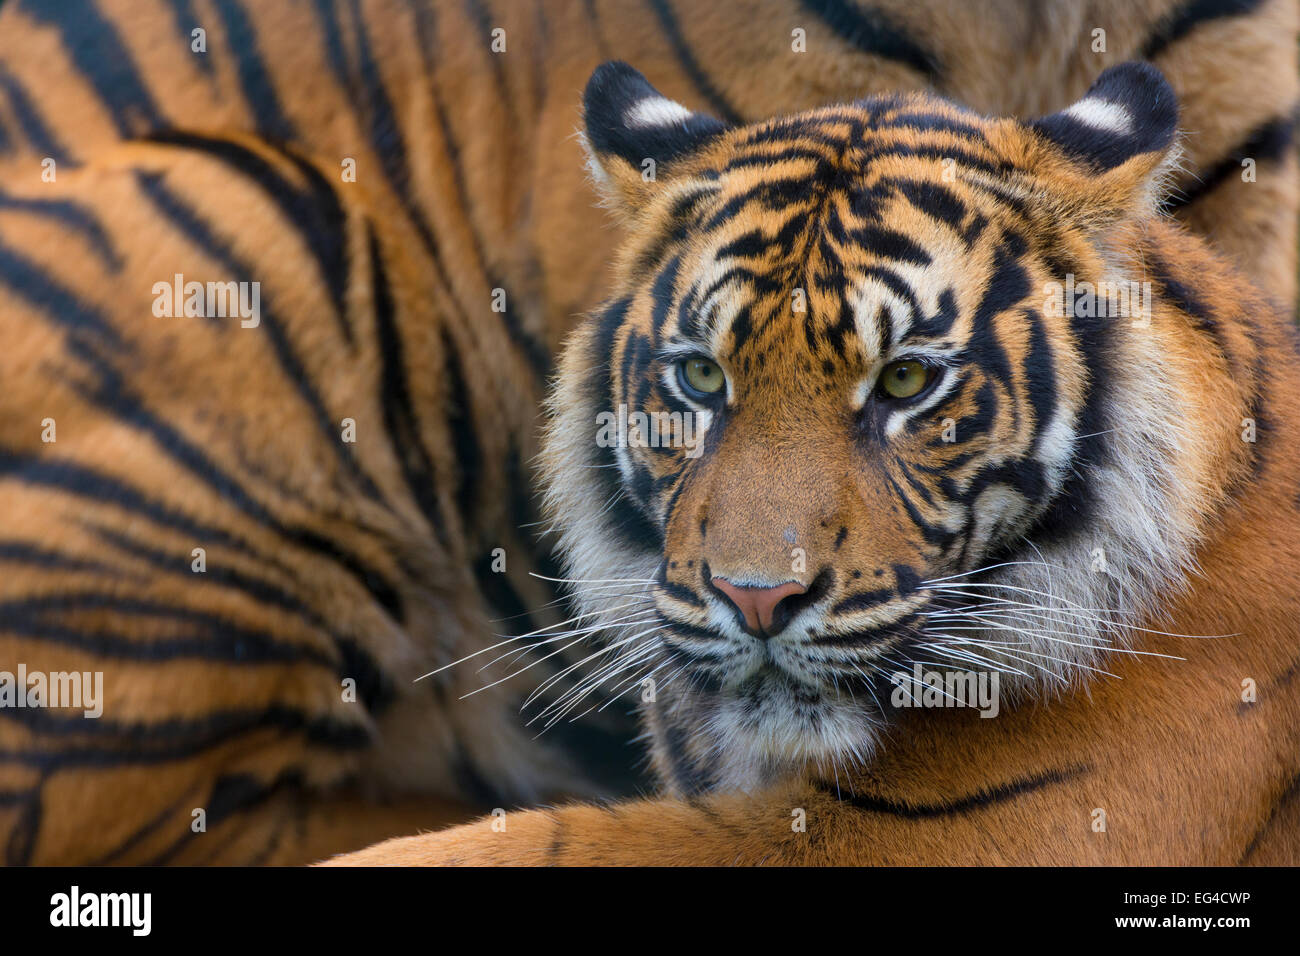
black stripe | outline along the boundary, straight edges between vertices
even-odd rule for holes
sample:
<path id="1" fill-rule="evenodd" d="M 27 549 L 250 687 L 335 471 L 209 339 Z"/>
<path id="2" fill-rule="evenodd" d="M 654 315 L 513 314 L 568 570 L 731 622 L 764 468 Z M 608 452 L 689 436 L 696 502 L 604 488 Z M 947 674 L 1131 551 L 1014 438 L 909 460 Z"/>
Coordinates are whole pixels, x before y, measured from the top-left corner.
<path id="1" fill-rule="evenodd" d="M 949 530 L 943 524 L 933 524 L 926 520 L 898 483 L 891 477 L 887 477 L 886 481 L 903 507 L 909 518 L 920 532 L 924 541 L 928 544 L 942 550 L 946 549 L 957 534 Z"/>
<path id="2" fill-rule="evenodd" d="M 909 334 L 937 339 L 949 335 L 958 313 L 954 289 L 950 286 L 940 294 L 936 313 L 930 316 L 920 315 L 913 316 Z"/>
<path id="3" fill-rule="evenodd" d="M 87 720 L 79 713 L 64 716 L 48 708 L 0 708 L 0 719 L 9 719 L 34 733 L 88 739 L 89 744 L 34 751 L 0 751 L 0 761 L 50 770 L 78 767 L 104 768 L 169 763 L 192 757 L 244 735 L 270 729 L 300 733 L 308 744 L 346 752 L 370 746 L 372 732 L 362 723 L 345 723 L 333 717 L 314 717 L 297 708 L 273 704 L 261 709 L 209 711 L 199 718 L 174 718 L 151 722 L 123 722 L 106 719 Z"/>
<path id="4" fill-rule="evenodd" d="M 768 210 L 779 210 L 786 213 L 811 208 L 813 197 L 809 194 L 816 184 L 807 176 L 784 175 L 777 177 L 768 177 L 730 198 L 713 212 L 700 229 L 704 232 L 711 231 L 730 221 L 750 203 L 756 203 Z"/>
<path id="5" fill-rule="evenodd" d="M 1160 55 L 1171 45 L 1184 37 L 1201 24 L 1220 18 L 1241 16 L 1252 12 L 1261 5 L 1262 0 L 1185 0 L 1158 20 L 1141 50 L 1141 58 L 1149 60 Z"/>
<path id="6" fill-rule="evenodd" d="M 0 631 L 74 648 L 98 656 L 126 660 L 159 662 L 180 659 L 210 660 L 235 665 L 254 665 L 284 663 L 317 665 L 334 669 L 339 662 L 316 647 L 282 641 L 269 631 L 247 627 L 223 615 L 104 591 L 33 596 L 0 602 Z M 90 630 L 84 626 L 63 624 L 57 618 L 61 616 L 109 609 L 122 620 L 131 617 L 181 622 L 189 632 L 179 636 L 154 639 L 139 638 L 131 631 Z"/>
<path id="7" fill-rule="evenodd" d="M 906 304 L 908 312 L 908 327 L 911 327 L 920 311 L 912 286 L 896 272 L 886 266 L 871 266 L 861 269 L 860 279 L 875 279 Z M 883 303 L 877 312 L 876 319 L 880 323 L 881 335 L 880 350 L 882 354 L 895 344 L 896 331 L 890 311 Z M 850 308 L 847 315 L 841 315 L 840 325 L 844 334 L 852 335 L 856 328 L 856 317 Z M 841 305 L 847 308 L 848 299 L 844 299 Z"/>
<path id="8" fill-rule="evenodd" d="M 24 300 L 45 318 L 76 333 L 89 332 L 115 349 L 122 349 L 122 341 L 117 332 L 101 312 L 83 301 L 71 290 L 58 282 L 36 264 L 8 248 L 0 244 L 0 281 L 18 298 Z"/>
<path id="9" fill-rule="evenodd" d="M 839 37 L 862 52 L 904 64 L 934 82 L 942 70 L 934 53 L 921 47 L 901 28 L 892 23 L 881 11 L 868 7 L 860 7 L 843 0 L 800 0 L 801 6 L 818 17 Z"/>
<path id="10" fill-rule="evenodd" d="M 964 814 L 1013 800 L 1023 795 L 1048 787 L 1065 783 L 1090 771 L 1090 767 L 1079 766 L 1049 771 L 983 788 L 974 793 L 942 800 L 936 803 L 922 803 L 910 800 L 896 800 L 877 796 L 850 794 L 842 794 L 835 785 L 823 782 L 819 783 L 819 788 L 835 797 L 839 802 L 848 804 L 862 810 L 910 819 L 920 819 Z"/>
<path id="11" fill-rule="evenodd" d="M 806 160 L 814 163 L 814 168 L 807 173 L 811 178 L 824 178 L 832 173 L 830 164 L 834 162 L 835 155 L 813 149 L 807 145 L 791 143 L 772 149 L 755 150 L 729 158 L 727 162 L 727 170 L 734 170 L 757 166 L 770 166 L 794 160 Z M 747 141 L 741 148 L 755 146 L 754 141 Z"/>
<path id="12" fill-rule="evenodd" d="M 489 551 L 474 561 L 473 573 L 479 589 L 495 620 L 510 622 L 511 631 L 521 634 L 530 634 L 537 629 L 527 604 L 509 578 L 507 572 L 494 570 L 495 559 Z M 545 640 L 545 635 L 537 635 L 537 641 Z"/>
<path id="13" fill-rule="evenodd" d="M 223 25 L 228 47 L 233 56 L 240 85 L 253 117 L 258 135 L 274 143 L 284 143 L 297 138 L 295 127 L 285 114 L 273 85 L 260 50 L 256 33 L 245 10 L 237 0 L 213 0 Z"/>
<path id="14" fill-rule="evenodd" d="M 1025 309 L 1022 314 L 1029 329 L 1029 346 L 1021 366 L 1026 394 L 1033 411 L 1035 433 L 1032 444 L 1030 454 L 1036 454 L 1049 424 L 1056 412 L 1058 404 L 1057 396 L 1058 392 L 1053 347 L 1040 313 L 1035 309 Z"/>
<path id="15" fill-rule="evenodd" d="M 324 554 L 352 570 L 390 611 L 396 609 L 400 621 L 401 604 L 394 590 L 373 571 L 345 551 L 337 541 L 326 538 L 311 530 L 283 524 L 234 477 L 223 469 L 197 445 L 184 436 L 173 424 L 165 421 L 146 408 L 138 396 L 131 392 L 118 371 L 94 351 L 79 341 L 72 341 L 70 351 L 91 366 L 100 381 L 93 387 L 77 382 L 73 387 L 89 404 L 112 411 L 121 422 L 129 424 L 147 433 L 159 448 L 209 485 L 214 492 L 243 512 L 291 541 Z"/>
<path id="16" fill-rule="evenodd" d="M 346 216 L 336 191 L 318 169 L 303 159 L 282 151 L 277 154 L 293 164 L 306 181 L 306 188 L 298 188 L 266 159 L 239 143 L 182 131 L 168 130 L 147 137 L 148 141 L 194 150 L 211 156 L 255 183 L 297 230 L 317 262 L 321 279 L 329 289 L 335 320 L 343 337 L 352 345 L 353 333 L 346 320 L 345 294 L 348 278 Z M 195 214 L 186 219 L 190 231 L 196 234 L 202 225 Z M 212 248 L 216 241 L 210 229 L 203 229 L 205 247 Z"/>
<path id="17" fill-rule="evenodd" d="M 9 478 L 24 484 L 47 487 L 93 501 L 112 505 L 145 518 L 158 525 L 176 530 L 192 538 L 215 541 L 247 555 L 258 556 L 245 540 L 221 528 L 205 524 L 149 498 L 136 488 L 113 477 L 75 463 L 46 458 L 27 457 L 0 447 L 0 478 Z"/>
<path id="18" fill-rule="evenodd" d="M 1188 317 L 1194 326 L 1207 335 L 1228 364 L 1235 377 L 1241 376 L 1240 358 L 1229 345 L 1223 333 L 1218 310 L 1208 302 L 1188 283 L 1177 277 L 1173 267 L 1149 249 L 1144 255 L 1149 275 L 1159 287 L 1162 297 Z"/>
<path id="19" fill-rule="evenodd" d="M 479 498 L 477 493 L 487 480 L 484 471 L 485 456 L 476 426 L 471 395 L 458 348 L 445 325 L 441 330 L 444 380 L 447 384 L 448 404 L 445 414 L 456 462 L 457 471 L 454 497 L 457 503 L 457 511 L 465 525 L 471 525 L 477 513 Z"/>
<path id="20" fill-rule="evenodd" d="M 376 661 L 351 638 L 338 631 L 310 605 L 267 580 L 246 574 L 235 568 L 216 562 L 209 563 L 202 575 L 193 572 L 188 556 L 157 549 L 115 529 L 86 523 L 102 540 L 151 565 L 154 570 L 183 577 L 193 584 L 214 584 L 234 589 L 257 601 L 297 615 L 311 627 L 329 636 L 339 650 L 338 677 L 356 679 L 359 700 L 373 713 L 381 713 L 394 699 L 395 693 L 388 678 Z M 328 663 L 328 657 L 316 657 L 317 663 Z"/>
<path id="21" fill-rule="evenodd" d="M 698 206 L 706 199 L 715 195 L 716 190 L 707 187 L 693 190 L 675 200 L 666 217 L 658 222 L 658 230 L 651 241 L 642 247 L 637 255 L 632 274 L 647 274 L 655 270 L 668 250 L 685 241 L 690 232 Z"/>
<path id="22" fill-rule="evenodd" d="M 933 218 L 946 224 L 955 231 L 960 231 L 967 218 L 969 210 L 965 202 L 950 188 L 941 184 L 894 178 L 880 181 L 893 187 L 915 208 Z"/>
<path id="23" fill-rule="evenodd" d="M 376 334 L 381 358 L 381 407 L 387 436 L 400 463 L 407 486 L 436 536 L 445 547 L 449 541 L 446 521 L 438 497 L 438 474 L 428 453 L 411 398 L 403 344 L 397 328 L 394 302 L 383 264 L 382 250 L 372 230 L 367 237 L 371 263 Z"/>
<path id="24" fill-rule="evenodd" d="M 152 835 L 156 833 L 175 815 L 182 812 L 182 804 L 194 804 L 193 796 L 200 791 L 193 789 L 182 795 L 181 799 L 169 805 L 131 833 L 112 849 L 86 864 L 92 866 L 104 866 L 121 859 L 123 855 L 136 848 Z M 187 811 L 182 818 L 188 823 L 194 819 Z M 183 823 L 187 832 L 190 827 Z"/>
<path id="25" fill-rule="evenodd" d="M 66 227 L 82 234 L 90 243 L 108 268 L 115 272 L 122 269 L 122 260 L 97 215 L 89 208 L 71 200 L 65 199 L 15 197 L 0 193 L 0 210 L 12 210 L 46 216 Z"/>
<path id="26" fill-rule="evenodd" d="M 704 607 L 702 599 L 687 587 L 667 580 L 667 562 L 660 562 L 656 578 L 656 586 L 667 595 L 693 607 Z M 714 592 L 721 594 L 715 586 Z"/>
<path id="27" fill-rule="evenodd" d="M 203 26 L 195 12 L 192 0 L 170 0 L 174 26 L 180 40 L 186 48 L 191 49 L 192 56 L 204 74 L 211 78 L 215 76 L 214 65 L 209 55 L 193 53 L 192 46 L 194 40 L 192 33 L 195 28 Z"/>
<path id="28" fill-rule="evenodd" d="M 425 83 L 429 93 L 447 157 L 446 165 L 450 171 L 458 206 L 462 211 L 463 220 L 469 232 L 475 260 L 481 272 L 488 277 L 488 284 L 495 288 L 501 286 L 489 263 L 484 238 L 473 214 L 474 206 L 466 179 L 460 146 L 449 114 L 437 83 L 433 53 L 439 48 L 436 33 L 436 24 L 429 22 L 434 12 L 432 8 L 420 5 L 415 11 L 417 29 L 420 36 L 420 49 L 427 76 Z"/>
<path id="29" fill-rule="evenodd" d="M 740 125 L 743 121 L 738 111 L 731 105 L 696 59 L 678 24 L 676 16 L 668 0 L 647 0 L 648 4 L 656 15 L 663 31 L 683 69 L 693 84 L 714 111 L 729 125 Z"/>
<path id="30" fill-rule="evenodd" d="M 271 307 L 270 297 L 263 295 L 259 329 L 268 339 L 281 369 L 308 408 L 326 445 L 366 495 L 378 501 L 382 498 L 373 480 L 361 467 L 355 456 L 352 444 L 341 441 L 337 428 L 292 342 L 276 310 Z M 136 172 L 136 178 L 142 192 L 181 231 L 221 263 L 237 281 L 250 281 L 257 274 L 250 263 L 235 255 L 228 243 L 216 235 L 196 210 L 165 185 L 159 175 Z"/>
<path id="31" fill-rule="evenodd" d="M 652 326 L 656 347 L 662 339 L 663 331 L 667 323 L 671 309 L 675 287 L 680 265 L 680 256 L 674 256 L 655 277 L 651 288 L 652 310 Z M 723 256 L 720 252 L 717 259 Z"/>
<path id="32" fill-rule="evenodd" d="M 590 464 L 603 500 L 597 504 L 606 507 L 604 519 L 607 527 L 625 543 L 636 549 L 662 549 L 662 532 L 658 525 L 646 518 L 642 511 L 627 500 L 613 448 L 598 448 L 593 444 L 593 459 Z M 598 322 L 590 362 L 594 373 L 589 378 L 584 403 L 592 411 L 594 428 L 596 414 L 603 409 L 617 408 L 619 403 L 614 393 L 612 366 L 616 337 L 626 318 L 630 300 L 622 299 L 607 305 Z"/>
<path id="33" fill-rule="evenodd" d="M 8 97 L 11 110 L 18 123 L 27 142 L 37 155 L 54 159 L 57 165 L 65 165 L 75 168 L 79 165 L 70 155 L 66 147 L 45 121 L 39 109 L 16 78 L 0 65 L 0 87 Z"/>
<path id="34" fill-rule="evenodd" d="M 1286 805 L 1300 796 L 1300 773 L 1293 777 L 1273 804 L 1268 817 L 1256 832 L 1239 858 L 1238 865 L 1245 865 L 1249 859 L 1256 851 L 1263 836 L 1273 824 L 1281 811 Z"/>
<path id="35" fill-rule="evenodd" d="M 108 504 L 134 513 L 156 524 L 173 529 L 195 539 L 219 543 L 264 564 L 277 563 L 251 548 L 246 540 L 219 527 L 202 523 L 147 497 L 136 488 L 115 478 L 74 463 L 24 456 L 0 447 L 0 478 L 9 478 L 25 484 L 47 487 L 97 503 Z M 347 569 L 397 621 L 405 619 L 401 600 L 394 587 L 375 571 L 331 541 L 307 530 L 273 524 L 272 529 L 297 545 L 317 552 Z M 262 520 L 275 521 L 267 515 L 255 516 Z"/>
<path id="36" fill-rule="evenodd" d="M 895 592 L 891 589 L 882 589 L 855 593 L 836 603 L 831 610 L 832 615 L 842 615 L 847 613 L 869 609 L 885 602 L 895 597 Z"/>
<path id="37" fill-rule="evenodd" d="M 983 130 L 979 126 L 965 122 L 949 114 L 924 110 L 910 110 L 905 108 L 888 116 L 883 115 L 874 124 L 879 129 L 904 129 L 922 132 L 943 132 L 988 149 L 992 149 Z"/>
<path id="38" fill-rule="evenodd" d="M 1225 182 L 1239 177 L 1244 159 L 1253 159 L 1258 163 L 1282 160 L 1292 148 L 1295 126 L 1294 117 L 1288 116 L 1273 119 L 1255 128 L 1242 143 L 1229 152 L 1227 156 L 1199 174 L 1197 179 L 1176 195 L 1171 195 L 1162 202 L 1164 212 L 1172 212 L 1186 207 L 1212 192 Z"/>
<path id="39" fill-rule="evenodd" d="M 285 786 L 297 786 L 301 781 L 299 775 L 292 770 L 267 784 L 250 773 L 224 774 L 218 777 L 203 805 L 206 811 L 208 826 L 214 826 L 234 815 L 245 811 L 263 803 Z"/>
<path id="40" fill-rule="evenodd" d="M 967 345 L 967 352 L 988 375 L 1009 391 L 1012 387 L 1012 374 L 1009 358 L 998 336 L 993 320 L 999 315 L 1015 307 L 1031 294 L 1031 287 L 1025 267 L 1018 257 L 1023 251 L 1023 243 L 1017 236 L 1009 235 L 997 248 L 994 255 L 993 272 L 988 281 L 972 322 L 971 332 Z M 1012 403 L 1013 419 L 1018 426 L 1018 411 Z"/>
<path id="41" fill-rule="evenodd" d="M 209 830 L 238 815 L 264 805 L 271 799 L 286 791 L 295 792 L 303 788 L 304 778 L 302 772 L 294 767 L 282 772 L 268 784 L 251 774 L 223 774 L 216 779 L 206 797 L 200 804 L 206 812 L 206 823 Z M 172 862 L 176 855 L 192 843 L 196 834 L 189 826 L 185 826 L 176 840 L 160 853 L 147 861 L 147 866 L 161 866 Z M 280 826 L 275 828 L 269 843 L 255 855 L 254 859 L 265 857 L 274 850 L 284 829 Z M 218 837 L 218 846 L 195 865 L 207 865 L 228 845 Z M 243 865 L 258 865 L 251 860 L 242 860 Z"/>
<path id="42" fill-rule="evenodd" d="M 37 21 L 58 28 L 65 51 L 76 69 L 84 76 L 86 83 L 100 98 L 111 114 L 118 131 L 123 138 L 130 138 L 166 124 L 115 24 L 101 14 L 93 0 L 62 0 L 54 4 L 41 0 L 21 0 L 19 7 Z"/>
<path id="43" fill-rule="evenodd" d="M 513 102 L 504 68 L 504 56 L 491 52 L 492 30 L 500 25 L 485 0 L 464 0 L 464 8 L 467 15 L 473 20 L 479 35 L 477 40 L 487 52 L 487 58 L 493 73 L 493 77 L 499 99 L 508 114 L 507 128 L 514 129 L 518 127 L 518 118 L 513 106 Z M 353 0 L 354 8 L 358 0 Z M 538 37 L 534 36 L 532 40 L 537 41 Z"/>
<path id="44" fill-rule="evenodd" d="M 1108 462 L 1111 456 L 1108 440 L 1111 424 L 1108 417 L 1115 364 L 1120 360 L 1115 345 L 1114 318 L 1078 315 L 1079 310 L 1071 310 L 1069 324 L 1077 349 L 1083 357 L 1088 375 L 1082 410 L 1074 427 L 1076 434 L 1083 436 L 1077 442 L 1072 468 L 1061 491 L 1030 534 L 1030 539 L 1039 543 L 1063 540 L 1080 527 L 1088 527 L 1097 506 L 1094 472 Z M 1081 282 L 1086 274 L 1077 263 L 1067 260 L 1063 261 L 1053 256 L 1047 262 L 1050 275 L 1060 279 L 1072 273 Z"/>
<path id="45" fill-rule="evenodd" d="M 73 573 L 78 572 L 89 572 L 117 577 L 121 576 L 123 568 L 57 551 L 41 548 L 27 542 L 11 540 L 0 540 L 0 561 L 8 561 L 28 567 L 38 567 L 42 569 Z"/>
<path id="46" fill-rule="evenodd" d="M 324 37 L 325 54 L 336 83 L 340 89 L 351 94 L 357 89 L 344 45 L 338 19 L 336 0 L 312 0 L 318 25 Z"/>
<path id="47" fill-rule="evenodd" d="M 438 281 L 461 312 L 460 320 L 465 323 L 472 321 L 455 298 L 455 288 L 429 223 L 418 207 L 411 191 L 411 178 L 406 142 L 371 48 L 369 35 L 357 3 L 353 0 L 353 16 L 358 25 L 359 81 L 349 86 L 363 90 L 364 106 L 360 111 L 364 116 L 372 147 L 379 158 L 387 180 L 400 200 L 431 259 Z M 525 327 L 517 308 L 520 300 L 501 278 L 490 270 L 469 214 L 468 192 L 458 183 L 467 225 L 474 238 L 474 249 L 489 289 L 505 290 L 505 311 L 499 314 L 510 339 L 539 377 L 547 376 L 551 367 L 551 356 L 547 344 Z M 455 176 L 459 169 L 457 147 L 452 137 L 450 123 L 442 127 Z M 488 12 L 473 0 L 468 0 L 470 13 L 483 23 Z M 507 112 L 514 115 L 503 75 L 499 79 L 501 96 Z M 501 72 L 503 57 L 488 54 L 493 70 Z"/>
<path id="48" fill-rule="evenodd" d="M 25 866 L 30 864 L 42 818 L 42 803 L 40 790 L 36 789 L 28 792 L 27 799 L 18 804 L 21 808 L 10 832 L 5 849 L 5 865 L 10 866 Z"/>
<path id="49" fill-rule="evenodd" d="M 663 742 L 665 754 L 668 760 L 670 773 L 680 792 L 689 795 L 700 793 L 706 788 L 706 783 L 687 751 L 687 736 L 685 731 L 665 718 L 660 737 Z"/>
<path id="50" fill-rule="evenodd" d="M 851 239 L 861 245 L 872 255 L 892 260 L 906 262 L 921 266 L 928 266 L 933 261 L 927 251 L 913 240 L 902 233 L 883 227 L 865 226 L 848 231 Z"/>
<path id="51" fill-rule="evenodd" d="M 452 751 L 449 756 L 451 776 L 457 793 L 461 798 L 481 808 L 498 807 L 505 801 L 501 792 L 481 771 L 460 739 L 452 738 Z M 435 680 L 430 682 L 431 692 L 440 712 L 449 713 L 460 702 L 448 699 L 445 686 Z"/>
<path id="52" fill-rule="evenodd" d="M 515 313 L 516 299 L 503 278 L 489 260 L 484 239 L 474 213 L 475 208 L 465 178 L 460 148 L 447 110 L 437 83 L 430 52 L 438 49 L 435 25 L 425 20 L 434 13 L 430 7 L 418 6 L 415 12 L 418 32 L 422 39 L 420 46 L 428 77 L 427 81 L 457 195 L 458 204 L 463 213 L 463 220 L 470 234 L 472 252 L 489 288 L 506 290 L 506 310 L 503 314 L 503 320 L 512 339 L 535 371 L 544 375 L 550 371 L 552 357 L 546 343 L 527 330 Z M 515 116 L 508 98 L 505 104 L 509 117 Z M 498 66 L 501 58 L 493 55 L 493 66 Z"/>
<path id="53" fill-rule="evenodd" d="M 995 424 L 1000 406 L 998 391 L 990 378 L 984 377 L 971 399 L 975 410 L 955 421 L 954 436 L 957 442 L 965 443 L 990 431 Z M 945 411 L 967 397 L 971 388 L 965 387 L 960 394 L 954 393 L 951 398 L 930 412 L 930 416 L 937 418 L 947 417 Z M 916 466 L 928 474 L 952 475 L 960 467 L 958 463 L 950 459 L 937 469 L 922 465 Z M 948 445 L 940 436 L 939 442 L 931 442 L 931 447 L 943 448 Z M 973 455 L 961 456 L 960 464 L 965 464 Z"/>

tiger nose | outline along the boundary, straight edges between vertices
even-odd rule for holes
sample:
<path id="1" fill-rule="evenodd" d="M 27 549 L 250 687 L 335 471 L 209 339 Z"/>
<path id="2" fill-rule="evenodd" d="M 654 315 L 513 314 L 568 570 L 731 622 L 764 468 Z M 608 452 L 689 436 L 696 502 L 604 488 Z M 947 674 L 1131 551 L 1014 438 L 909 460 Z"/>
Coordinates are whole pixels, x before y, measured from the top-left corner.
<path id="1" fill-rule="evenodd" d="M 774 614 L 781 601 L 788 597 L 805 593 L 807 588 L 797 582 L 789 582 L 773 587 L 739 587 L 721 577 L 712 577 L 712 584 L 724 594 L 742 615 L 749 630 L 754 633 L 770 636 L 780 631 L 772 629 Z"/>

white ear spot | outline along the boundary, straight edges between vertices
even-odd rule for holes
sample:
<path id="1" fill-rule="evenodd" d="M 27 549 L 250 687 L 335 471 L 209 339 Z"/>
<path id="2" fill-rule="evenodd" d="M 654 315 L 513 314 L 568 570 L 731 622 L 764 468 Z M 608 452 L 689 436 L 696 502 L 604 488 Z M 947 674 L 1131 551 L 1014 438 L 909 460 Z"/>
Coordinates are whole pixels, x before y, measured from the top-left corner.
<path id="1" fill-rule="evenodd" d="M 1084 98 L 1063 112 L 1080 122 L 1094 128 L 1126 136 L 1133 132 L 1133 120 L 1128 110 L 1121 105 L 1098 98 Z"/>
<path id="2" fill-rule="evenodd" d="M 625 124 L 629 127 L 639 128 L 672 125 L 689 119 L 692 114 L 690 110 L 678 103 L 661 96 L 644 98 L 628 109 L 624 117 Z"/>

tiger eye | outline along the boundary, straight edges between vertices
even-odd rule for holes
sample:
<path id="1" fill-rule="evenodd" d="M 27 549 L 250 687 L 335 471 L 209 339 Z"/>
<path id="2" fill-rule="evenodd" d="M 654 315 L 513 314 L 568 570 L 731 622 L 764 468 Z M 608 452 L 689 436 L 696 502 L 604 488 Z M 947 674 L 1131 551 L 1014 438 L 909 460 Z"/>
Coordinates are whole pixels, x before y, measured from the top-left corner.
<path id="1" fill-rule="evenodd" d="M 683 360 L 679 366 L 684 383 L 692 390 L 703 395 L 711 395 L 717 393 L 723 386 L 725 377 L 720 367 L 715 363 L 707 359 L 695 357 Z"/>
<path id="2" fill-rule="evenodd" d="M 879 382 L 880 389 L 887 397 L 902 399 L 913 397 L 923 391 L 931 379 L 931 370 L 919 361 L 904 360 L 890 363 L 884 367 L 880 375 Z"/>

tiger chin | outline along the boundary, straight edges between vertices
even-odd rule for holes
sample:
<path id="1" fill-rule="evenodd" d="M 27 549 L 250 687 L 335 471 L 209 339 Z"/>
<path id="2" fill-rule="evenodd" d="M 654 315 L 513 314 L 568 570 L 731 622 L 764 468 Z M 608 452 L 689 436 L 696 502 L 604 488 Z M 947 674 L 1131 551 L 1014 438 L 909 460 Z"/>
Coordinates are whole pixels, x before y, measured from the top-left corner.
<path id="1" fill-rule="evenodd" d="M 604 675 L 614 692 L 638 691 L 655 767 L 668 796 L 605 809 L 574 807 L 513 815 L 509 840 L 494 839 L 480 823 L 379 846 L 342 862 L 588 863 L 1231 862 L 1259 851 L 1296 764 L 1296 587 L 1261 571 L 1264 552 L 1294 561 L 1296 463 L 1272 444 L 1300 403 L 1296 334 L 1277 310 L 1207 247 L 1158 213 L 1166 175 L 1177 159 L 1177 101 L 1160 72 L 1145 63 L 1112 67 L 1069 109 L 1034 121 L 984 118 L 932 95 L 876 97 L 735 129 L 662 97 L 634 68 L 614 62 L 598 68 L 585 91 L 585 138 L 593 180 L 627 227 L 609 301 L 568 341 L 551 399 L 542 460 L 548 507 L 581 613 L 608 625 Z M 915 666 L 997 674 L 1003 707 L 996 721 L 954 711 L 900 712 L 889 694 Z M 1234 698 L 1242 674 L 1258 672 L 1274 697 L 1257 718 Z M 619 411 L 659 425 L 598 442 L 600 415 Z M 1118 836 L 1090 833 L 1086 815 L 1099 804 L 1114 811 Z M 817 841 L 790 834 L 790 807 L 805 808 Z M 1129 290 L 1126 314 L 1113 314 L 1111 289 Z M 1174 827 L 1180 815 L 1196 814 L 1195 834 Z"/>

